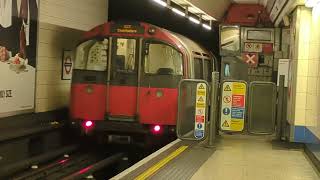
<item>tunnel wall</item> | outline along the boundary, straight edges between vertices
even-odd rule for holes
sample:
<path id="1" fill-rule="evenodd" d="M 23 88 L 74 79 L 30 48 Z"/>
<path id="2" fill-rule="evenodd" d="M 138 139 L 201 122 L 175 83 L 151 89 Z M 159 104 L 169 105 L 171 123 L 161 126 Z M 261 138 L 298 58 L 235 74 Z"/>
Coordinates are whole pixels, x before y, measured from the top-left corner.
<path id="1" fill-rule="evenodd" d="M 108 20 L 108 0 L 102 0 L 41 0 L 40 3 L 39 17 L 38 36 L 37 70 L 36 75 L 36 95 L 35 112 L 43 112 L 50 111 L 67 107 L 69 102 L 70 84 L 70 80 L 61 80 L 62 66 L 62 59 L 63 49 L 72 50 L 74 51 L 83 31 L 86 31 Z"/>

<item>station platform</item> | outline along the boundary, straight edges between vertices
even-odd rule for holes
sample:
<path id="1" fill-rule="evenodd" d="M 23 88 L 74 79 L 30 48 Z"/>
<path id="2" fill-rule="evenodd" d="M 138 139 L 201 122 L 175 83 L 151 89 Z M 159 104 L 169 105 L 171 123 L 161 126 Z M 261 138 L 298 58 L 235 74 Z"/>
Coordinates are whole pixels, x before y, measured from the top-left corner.
<path id="1" fill-rule="evenodd" d="M 159 179 L 178 180 L 182 179 L 205 180 L 269 180 L 316 180 L 320 179 L 319 173 L 307 156 L 306 156 L 302 145 L 296 144 L 290 144 L 272 140 L 272 136 L 258 136 L 236 135 L 221 135 L 217 140 L 214 147 L 206 147 L 205 142 L 192 142 L 177 140 L 171 143 L 142 160 L 113 178 L 114 180 L 119 179 L 123 180 L 132 179 L 140 180 L 145 179 Z"/>

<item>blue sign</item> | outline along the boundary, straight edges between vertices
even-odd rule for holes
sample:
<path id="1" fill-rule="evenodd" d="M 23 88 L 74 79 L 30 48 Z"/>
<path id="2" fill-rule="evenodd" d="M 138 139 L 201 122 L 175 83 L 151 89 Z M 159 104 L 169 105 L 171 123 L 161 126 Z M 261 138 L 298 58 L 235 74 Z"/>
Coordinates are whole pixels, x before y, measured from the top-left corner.
<path id="1" fill-rule="evenodd" d="M 232 108 L 231 113 L 231 118 L 236 119 L 244 119 L 244 109 L 242 108 Z"/>
<path id="2" fill-rule="evenodd" d="M 225 115 L 229 115 L 230 113 L 230 108 L 224 108 L 223 111 L 224 116 Z"/>
<path id="3" fill-rule="evenodd" d="M 201 129 L 202 128 L 202 124 L 200 123 L 198 123 L 197 126 L 198 129 Z"/>
<path id="4" fill-rule="evenodd" d="M 204 130 L 195 130 L 194 135 L 197 139 L 201 139 L 204 138 Z"/>

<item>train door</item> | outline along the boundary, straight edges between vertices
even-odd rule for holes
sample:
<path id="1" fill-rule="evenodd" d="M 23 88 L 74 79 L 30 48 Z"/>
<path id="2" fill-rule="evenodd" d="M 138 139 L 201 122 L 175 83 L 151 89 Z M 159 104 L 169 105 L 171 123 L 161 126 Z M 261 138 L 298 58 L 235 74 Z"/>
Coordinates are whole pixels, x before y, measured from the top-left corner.
<path id="1" fill-rule="evenodd" d="M 109 79 L 108 98 L 107 111 L 109 120 L 116 120 L 133 121 L 135 120 L 137 105 L 137 86 L 138 82 L 139 58 L 139 38 L 134 38 L 112 37 L 111 59 L 109 63 L 109 73 L 108 75 Z"/>
<path id="2" fill-rule="evenodd" d="M 175 125 L 176 121 L 178 85 L 183 76 L 183 54 L 179 50 L 168 44 L 159 41 L 151 40 L 145 40 L 143 44 L 142 66 L 141 71 L 141 86 L 139 90 L 139 108 L 140 122 L 144 124 Z"/>

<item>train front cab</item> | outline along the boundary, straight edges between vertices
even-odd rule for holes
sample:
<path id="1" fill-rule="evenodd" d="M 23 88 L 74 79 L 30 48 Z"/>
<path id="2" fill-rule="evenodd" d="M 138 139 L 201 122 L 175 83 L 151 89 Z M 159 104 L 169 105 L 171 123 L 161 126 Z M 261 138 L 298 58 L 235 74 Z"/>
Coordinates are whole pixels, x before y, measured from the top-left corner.
<path id="1" fill-rule="evenodd" d="M 77 49 L 75 66 L 72 85 L 71 116 L 74 124 L 78 125 L 82 131 L 89 134 L 94 132 L 112 134 L 134 134 L 138 133 L 147 134 L 170 134 L 175 132 L 178 93 L 177 88 L 179 82 L 183 77 L 186 61 L 183 52 L 173 45 L 157 39 L 145 39 L 141 37 L 110 36 L 109 38 L 87 40 L 79 45 Z"/>

